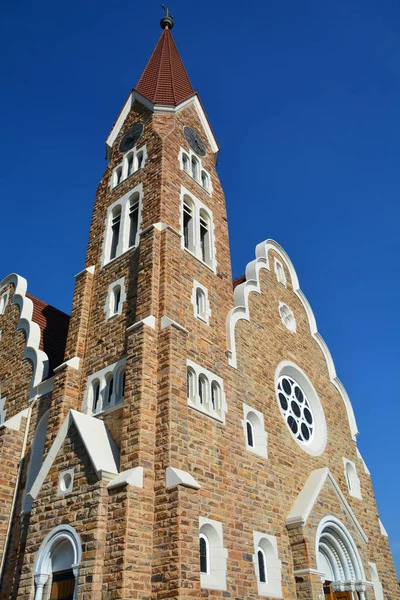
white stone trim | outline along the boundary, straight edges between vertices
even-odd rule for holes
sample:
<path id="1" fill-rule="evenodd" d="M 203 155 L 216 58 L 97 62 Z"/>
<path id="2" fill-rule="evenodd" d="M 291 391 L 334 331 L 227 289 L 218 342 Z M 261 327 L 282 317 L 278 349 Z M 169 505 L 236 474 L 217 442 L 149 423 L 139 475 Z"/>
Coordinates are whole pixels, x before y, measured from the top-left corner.
<path id="1" fill-rule="evenodd" d="M 343 458 L 344 472 L 345 478 L 347 485 L 349 493 L 353 497 L 358 499 L 362 499 L 360 480 L 357 471 L 355 463 L 347 458 Z"/>
<path id="2" fill-rule="evenodd" d="M 286 276 L 284 268 L 282 262 L 280 261 L 275 257 L 274 258 L 274 271 L 276 275 L 277 281 L 286 287 L 287 285 Z"/>
<path id="3" fill-rule="evenodd" d="M 125 485 L 129 485 L 140 488 L 143 488 L 144 469 L 140 466 L 123 471 L 114 479 L 107 485 L 107 489 L 111 489 L 119 487 Z"/>
<path id="4" fill-rule="evenodd" d="M 58 482 L 58 486 L 57 495 L 59 496 L 67 494 L 71 492 L 73 488 L 75 468 L 71 468 L 63 471 L 59 473 Z"/>
<path id="5" fill-rule="evenodd" d="M 276 536 L 270 535 L 262 532 L 254 531 L 253 536 L 254 547 L 253 562 L 255 569 L 258 587 L 258 594 L 261 596 L 267 596 L 273 598 L 282 598 L 282 564 L 279 558 L 277 540 Z M 259 576 L 258 559 L 258 550 L 260 547 L 263 552 L 266 560 L 266 582 L 260 582 Z"/>
<path id="6" fill-rule="evenodd" d="M 139 183 L 122 196 L 116 200 L 108 207 L 103 238 L 101 261 L 101 268 L 112 262 L 132 248 L 136 248 L 139 243 L 141 232 L 142 211 L 143 199 L 143 184 Z M 130 220 L 129 215 L 130 203 L 131 197 L 138 193 L 138 224 L 135 242 L 133 246 L 129 246 L 130 228 Z M 120 206 L 120 227 L 118 244 L 115 258 L 109 259 L 111 248 L 112 234 L 111 230 L 114 210 Z"/>
<path id="7" fill-rule="evenodd" d="M 0 316 L 4 314 L 9 300 L 10 290 L 8 289 L 7 291 L 1 294 L 0 299 Z"/>
<path id="8" fill-rule="evenodd" d="M 28 493 L 35 500 L 42 485 L 46 478 L 55 459 L 67 436 L 71 424 L 74 423 L 83 443 L 96 473 L 101 478 L 103 473 L 109 474 L 113 477 L 118 476 L 119 450 L 115 443 L 112 439 L 103 421 L 71 409 L 58 432 L 56 437 L 32 486 Z"/>
<path id="9" fill-rule="evenodd" d="M 363 465 L 364 471 L 366 474 L 370 475 L 370 472 L 359 450 L 357 446 L 356 448 L 356 452 L 358 457 L 361 461 Z"/>
<path id="10" fill-rule="evenodd" d="M 171 326 L 172 326 L 185 333 L 188 333 L 188 330 L 181 325 L 175 321 L 166 316 L 162 316 L 160 320 L 160 329 L 165 329 Z"/>
<path id="11" fill-rule="evenodd" d="M 179 154 L 178 158 L 180 169 L 190 177 L 194 181 L 206 192 L 212 197 L 213 190 L 212 181 L 210 173 L 203 167 L 203 162 L 200 157 L 194 152 L 191 149 L 187 150 L 181 147 L 180 148 Z M 199 176 L 197 179 L 193 176 L 191 167 L 193 157 L 198 163 L 198 172 Z M 189 170 L 185 170 L 183 162 L 183 157 L 184 153 L 187 157 L 189 162 Z M 208 183 L 208 187 L 204 187 L 202 183 L 202 175 L 203 171 L 206 176 Z"/>
<path id="12" fill-rule="evenodd" d="M 186 100 L 175 107 L 153 104 L 143 96 L 134 90 L 130 94 L 121 111 L 119 116 L 108 137 L 106 143 L 106 152 L 107 158 L 111 157 L 113 145 L 135 101 L 138 101 L 151 111 L 157 114 L 176 114 L 185 108 L 189 105 L 193 104 L 213 152 L 216 153 L 220 150 L 214 136 L 206 115 L 197 95 L 197 94 Z"/>
<path id="13" fill-rule="evenodd" d="M 143 169 L 147 160 L 148 156 L 146 145 L 144 145 L 138 148 L 136 146 L 124 153 L 121 162 L 113 169 L 109 184 L 110 189 L 114 189 L 128 178 L 132 176 L 140 170 Z M 134 156 L 133 157 L 133 171 L 128 176 L 129 160 L 130 155 Z M 140 167 L 138 165 L 138 155 L 142 153 L 142 163 Z M 120 168 L 121 170 L 121 178 L 119 182 L 117 182 L 118 175 L 117 173 Z"/>
<path id="14" fill-rule="evenodd" d="M 180 469 L 169 467 L 166 470 L 166 481 L 165 483 L 166 489 L 180 485 L 184 487 L 195 489 L 200 489 L 200 485 L 194 477 L 189 473 Z"/>
<path id="15" fill-rule="evenodd" d="M 380 518 L 379 519 L 379 523 L 380 531 L 383 536 L 388 537 L 388 534 Z"/>
<path id="16" fill-rule="evenodd" d="M 92 275 L 94 274 L 95 270 L 95 265 L 88 267 L 84 269 L 78 273 L 74 276 L 75 279 L 79 277 L 83 274 L 87 272 L 88 273 Z"/>
<path id="17" fill-rule="evenodd" d="M 0 282 L 0 294 L 5 287 L 11 283 L 14 287 L 14 293 L 12 299 L 12 304 L 16 304 L 20 310 L 20 315 L 17 326 L 17 330 L 22 329 L 25 333 L 25 346 L 23 355 L 23 359 L 30 359 L 33 365 L 33 370 L 31 388 L 36 386 L 47 377 L 49 369 L 49 360 L 47 354 L 40 349 L 41 330 L 39 325 L 33 321 L 33 303 L 31 299 L 26 297 L 27 285 L 26 279 L 14 273 L 9 275 Z"/>
<path id="18" fill-rule="evenodd" d="M 343 385 L 337 377 L 333 359 L 325 342 L 318 331 L 316 321 L 310 305 L 300 288 L 298 278 L 292 263 L 284 250 L 274 240 L 266 240 L 256 246 L 256 258 L 246 266 L 246 281 L 235 287 L 234 294 L 234 307 L 227 315 L 227 352 L 229 365 L 237 369 L 237 356 L 235 336 L 236 323 L 242 319 L 250 321 L 249 302 L 249 296 L 252 292 L 261 293 L 259 275 L 261 269 L 270 269 L 268 255 L 271 249 L 277 252 L 288 269 L 294 292 L 301 302 L 307 315 L 310 332 L 319 346 L 324 356 L 328 369 L 330 380 L 339 392 L 345 405 L 353 440 L 357 437 L 358 431 L 353 409 L 349 398 Z"/>
<path id="19" fill-rule="evenodd" d="M 244 432 L 246 449 L 264 458 L 268 458 L 267 445 L 267 432 L 265 431 L 264 418 L 263 414 L 259 411 L 243 403 L 243 411 L 244 417 L 242 421 L 242 424 Z M 247 427 L 247 421 L 249 420 L 253 428 L 254 448 L 248 444 Z"/>
<path id="20" fill-rule="evenodd" d="M 286 304 L 280 301 L 278 305 L 278 309 L 281 319 L 282 323 L 285 327 L 287 329 L 291 332 L 296 333 L 296 320 L 293 312 L 291 308 Z"/>
<path id="21" fill-rule="evenodd" d="M 226 591 L 226 584 L 227 564 L 228 552 L 223 543 L 223 527 L 221 522 L 210 519 L 200 516 L 199 519 L 200 534 L 203 534 L 207 538 L 210 556 L 209 561 L 210 569 L 210 573 L 200 573 L 200 584 L 202 588 Z"/>
<path id="22" fill-rule="evenodd" d="M 118 361 L 90 375 L 87 380 L 87 384 L 82 405 L 82 412 L 87 414 L 94 415 L 100 414 L 117 406 L 122 405 L 124 398 L 122 394 L 122 375 L 126 366 L 126 358 L 123 358 Z M 99 383 L 100 389 L 97 409 L 94 412 L 93 405 L 93 384 L 97 380 Z M 108 381 L 113 376 L 113 389 L 110 402 L 108 403 L 106 398 Z"/>
<path id="23" fill-rule="evenodd" d="M 64 369 L 68 367 L 73 369 L 75 370 L 79 370 L 80 364 L 80 358 L 76 356 L 62 363 L 62 364 L 52 370 L 56 373 L 56 374 Z"/>
<path id="24" fill-rule="evenodd" d="M 218 421 L 225 423 L 225 415 L 227 411 L 227 405 L 224 390 L 223 379 L 212 372 L 208 370 L 188 359 L 187 362 L 187 370 L 193 372 L 193 378 L 194 388 L 191 390 L 187 390 L 188 398 L 188 405 L 197 411 L 207 415 Z M 220 397 L 218 399 L 219 405 L 215 410 L 212 405 L 211 391 L 214 382 L 219 388 Z M 201 404 L 199 389 L 199 383 L 200 377 L 204 379 L 206 388 L 205 392 L 206 396 Z"/>
<path id="25" fill-rule="evenodd" d="M 123 305 L 126 299 L 125 280 L 125 275 L 109 285 L 105 304 L 104 309 L 106 316 L 106 321 L 110 320 L 113 316 L 121 315 L 123 310 Z M 114 300 L 114 291 L 118 286 L 121 288 L 119 305 L 117 311 L 115 311 Z"/>
<path id="26" fill-rule="evenodd" d="M 144 318 L 134 323 L 130 326 L 128 327 L 126 331 L 129 332 L 139 328 L 140 327 L 145 325 L 153 329 L 155 329 L 156 325 L 156 320 L 155 316 L 151 315 L 149 316 Z"/>
<path id="27" fill-rule="evenodd" d="M 35 399 L 39 398 L 53 391 L 54 383 L 54 376 L 47 379 L 40 383 L 32 389 L 29 398 L 29 402 L 31 402 Z"/>
<path id="28" fill-rule="evenodd" d="M 340 488 L 333 476 L 327 467 L 325 467 L 311 472 L 304 486 L 297 497 L 285 521 L 288 530 L 296 527 L 305 525 L 316 501 L 326 481 L 329 481 L 339 499 L 342 503 L 350 519 L 366 544 L 368 542 L 368 538 L 363 530 Z"/>
<path id="29" fill-rule="evenodd" d="M 21 426 L 22 418 L 28 418 L 29 408 L 26 408 L 21 411 L 9 419 L 4 421 L 0 424 L 0 428 L 6 428 L 17 431 L 20 431 Z M 0 398 L 0 403 L 4 398 Z M 0 406 L 1 409 L 1 403 Z"/>
<path id="30" fill-rule="evenodd" d="M 211 311 L 208 293 L 208 289 L 198 281 L 194 279 L 193 281 L 193 285 L 191 298 L 191 302 L 194 308 L 194 317 L 200 320 L 209 325 L 209 320 L 211 315 Z M 203 292 L 205 300 L 205 308 L 203 316 L 198 312 L 197 307 L 197 290 L 199 289 Z"/>
<path id="31" fill-rule="evenodd" d="M 377 567 L 375 563 L 371 562 L 368 562 L 369 566 L 371 575 L 371 580 L 373 584 L 375 596 L 375 600 L 384 600 L 383 588 L 379 578 Z"/>
<path id="32" fill-rule="evenodd" d="M 181 185 L 180 197 L 181 201 L 180 217 L 181 241 L 181 248 L 196 258 L 204 265 L 210 269 L 215 273 L 217 268 L 215 230 L 212 211 L 191 192 Z M 185 196 L 189 198 L 193 208 L 193 213 L 192 217 L 193 221 L 193 248 L 192 250 L 185 247 L 183 220 L 183 214 L 184 200 Z M 200 232 L 200 215 L 201 211 L 204 211 L 208 217 L 209 223 L 209 246 L 210 258 L 209 262 L 203 261 L 201 253 Z"/>

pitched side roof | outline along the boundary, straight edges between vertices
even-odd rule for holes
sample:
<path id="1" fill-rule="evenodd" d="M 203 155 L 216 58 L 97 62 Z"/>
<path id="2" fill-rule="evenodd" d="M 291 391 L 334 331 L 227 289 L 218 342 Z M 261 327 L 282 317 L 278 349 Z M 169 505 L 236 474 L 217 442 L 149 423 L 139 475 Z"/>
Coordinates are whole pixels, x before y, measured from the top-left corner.
<path id="1" fill-rule="evenodd" d="M 41 334 L 39 348 L 45 352 L 49 359 L 49 375 L 52 375 L 54 368 L 58 366 L 63 362 L 69 323 L 69 316 L 63 312 L 48 304 L 28 293 L 25 295 L 33 301 L 33 309 L 32 320 L 39 325 Z"/>
<path id="2" fill-rule="evenodd" d="M 170 31 L 167 26 L 163 31 L 155 48 L 136 87 L 136 91 L 153 103 L 171 106 L 176 106 L 182 102 L 195 94 L 184 66 Z"/>

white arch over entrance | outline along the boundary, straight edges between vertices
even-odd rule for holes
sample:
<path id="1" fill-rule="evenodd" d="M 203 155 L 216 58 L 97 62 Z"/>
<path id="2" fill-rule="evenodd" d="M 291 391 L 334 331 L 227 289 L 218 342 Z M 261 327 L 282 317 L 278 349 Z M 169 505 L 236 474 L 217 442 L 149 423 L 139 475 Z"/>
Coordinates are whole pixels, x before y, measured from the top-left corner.
<path id="1" fill-rule="evenodd" d="M 322 519 L 318 527 L 316 537 L 316 548 L 317 564 L 318 570 L 324 573 L 323 581 L 326 580 L 331 581 L 334 591 L 357 591 L 361 600 L 365 600 L 365 591 L 367 583 L 361 558 L 356 545 L 350 533 L 343 523 L 335 517 L 331 516 L 327 516 Z"/>
<path id="2" fill-rule="evenodd" d="M 42 600 L 44 587 L 48 581 L 50 576 L 55 569 L 53 567 L 53 559 L 55 558 L 57 549 L 62 548 L 66 550 L 70 565 L 69 566 L 73 571 L 75 578 L 74 600 L 76 598 L 78 577 L 82 554 L 81 540 L 75 529 L 68 525 L 59 525 L 49 533 L 43 541 L 36 556 L 34 567 L 34 578 L 36 586 L 35 596 L 35 600 Z M 60 561 L 60 556 L 57 556 L 57 560 Z"/>

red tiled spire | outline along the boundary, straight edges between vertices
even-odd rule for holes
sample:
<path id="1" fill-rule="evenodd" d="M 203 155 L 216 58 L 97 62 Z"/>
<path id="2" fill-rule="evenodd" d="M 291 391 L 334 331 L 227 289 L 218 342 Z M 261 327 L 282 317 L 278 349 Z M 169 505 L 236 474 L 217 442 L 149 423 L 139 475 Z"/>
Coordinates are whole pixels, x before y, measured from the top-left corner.
<path id="1" fill-rule="evenodd" d="M 146 67 L 137 85 L 135 90 L 154 104 L 159 104 L 173 106 L 177 105 L 195 94 L 174 41 L 168 25 L 166 25 L 163 31 Z"/>

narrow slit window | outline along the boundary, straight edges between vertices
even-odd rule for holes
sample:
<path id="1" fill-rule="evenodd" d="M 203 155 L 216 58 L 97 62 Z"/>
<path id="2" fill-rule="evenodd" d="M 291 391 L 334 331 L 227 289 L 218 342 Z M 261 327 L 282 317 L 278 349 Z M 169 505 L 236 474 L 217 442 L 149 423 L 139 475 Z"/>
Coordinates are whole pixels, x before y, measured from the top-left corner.
<path id="1" fill-rule="evenodd" d="M 138 224 L 139 220 L 139 200 L 134 197 L 131 201 L 129 213 L 130 226 L 129 239 L 129 248 L 137 245 Z"/>
<path id="2" fill-rule="evenodd" d="M 118 185 L 122 180 L 122 167 L 118 167 L 116 171 L 115 181 L 115 185 Z"/>
<path id="3" fill-rule="evenodd" d="M 262 583 L 267 583 L 267 579 L 266 562 L 265 554 L 262 548 L 258 548 L 257 555 L 258 562 L 259 582 Z"/>
<path id="4" fill-rule="evenodd" d="M 107 405 L 110 405 L 112 401 L 113 392 L 114 380 L 111 376 L 107 383 L 106 397 L 106 401 Z"/>
<path id="5" fill-rule="evenodd" d="M 206 320 L 206 297 L 204 292 L 201 288 L 197 288 L 196 293 L 196 306 L 197 316 L 203 320 Z"/>
<path id="6" fill-rule="evenodd" d="M 209 545 L 207 537 L 203 534 L 200 534 L 199 546 L 200 554 L 200 572 L 204 574 L 209 574 L 210 570 L 209 563 Z"/>
<path id="7" fill-rule="evenodd" d="M 189 159 L 187 155 L 185 154 L 183 154 L 182 157 L 182 163 L 183 169 L 185 172 L 189 172 Z"/>
<path id="8" fill-rule="evenodd" d="M 127 170 L 127 174 L 128 178 L 131 174 L 132 175 L 134 168 L 134 156 L 132 152 L 131 154 L 129 154 L 127 162 L 128 167 Z"/>
<path id="9" fill-rule="evenodd" d="M 192 157 L 191 161 L 192 177 L 197 180 L 199 179 L 198 170 L 199 172 L 199 164 L 197 159 L 193 156 Z"/>
<path id="10" fill-rule="evenodd" d="M 209 222 L 208 218 L 203 211 L 200 214 L 200 240 L 201 254 L 201 258 L 205 263 L 209 264 L 210 260 L 210 241 Z"/>
<path id="11" fill-rule="evenodd" d="M 123 401 L 122 400 L 124 399 L 125 389 L 125 385 L 126 373 L 125 368 L 119 372 L 119 389 L 120 387 L 119 396 L 119 400 Z"/>
<path id="12" fill-rule="evenodd" d="M 121 288 L 119 285 L 114 288 L 113 293 L 113 314 L 117 314 L 119 311 L 121 299 Z"/>
<path id="13" fill-rule="evenodd" d="M 214 381 L 212 384 L 211 389 L 211 399 L 212 409 L 217 412 L 220 408 L 220 388 L 218 384 Z"/>
<path id="14" fill-rule="evenodd" d="M 193 211 L 191 206 L 185 202 L 183 206 L 183 222 L 184 244 L 186 249 L 193 251 L 194 247 L 193 232 Z"/>
<path id="15" fill-rule="evenodd" d="M 252 424 L 248 419 L 246 422 L 247 442 L 249 447 L 254 448 L 254 428 Z"/>
<path id="16" fill-rule="evenodd" d="M 92 385 L 93 406 L 93 412 L 97 412 L 99 403 L 100 389 L 100 384 L 98 380 L 96 380 Z"/>
<path id="17" fill-rule="evenodd" d="M 137 169 L 141 169 L 143 165 L 144 157 L 143 153 L 142 151 L 138 153 L 137 158 Z"/>
<path id="18" fill-rule="evenodd" d="M 206 190 L 208 190 L 208 177 L 207 175 L 203 170 L 201 176 L 202 187 Z"/>
<path id="19" fill-rule="evenodd" d="M 193 401 L 195 397 L 195 375 L 194 371 L 190 368 L 188 368 L 187 373 L 187 394 L 189 399 Z"/>
<path id="20" fill-rule="evenodd" d="M 111 231 L 111 239 L 110 260 L 115 258 L 117 254 L 120 233 L 121 215 L 121 210 L 119 206 L 118 209 L 114 211 L 112 218 Z"/>
<path id="21" fill-rule="evenodd" d="M 199 399 L 200 405 L 204 407 L 206 405 L 207 401 L 207 381 L 204 375 L 200 375 L 199 378 L 199 384 L 198 382 L 199 388 Z"/>

